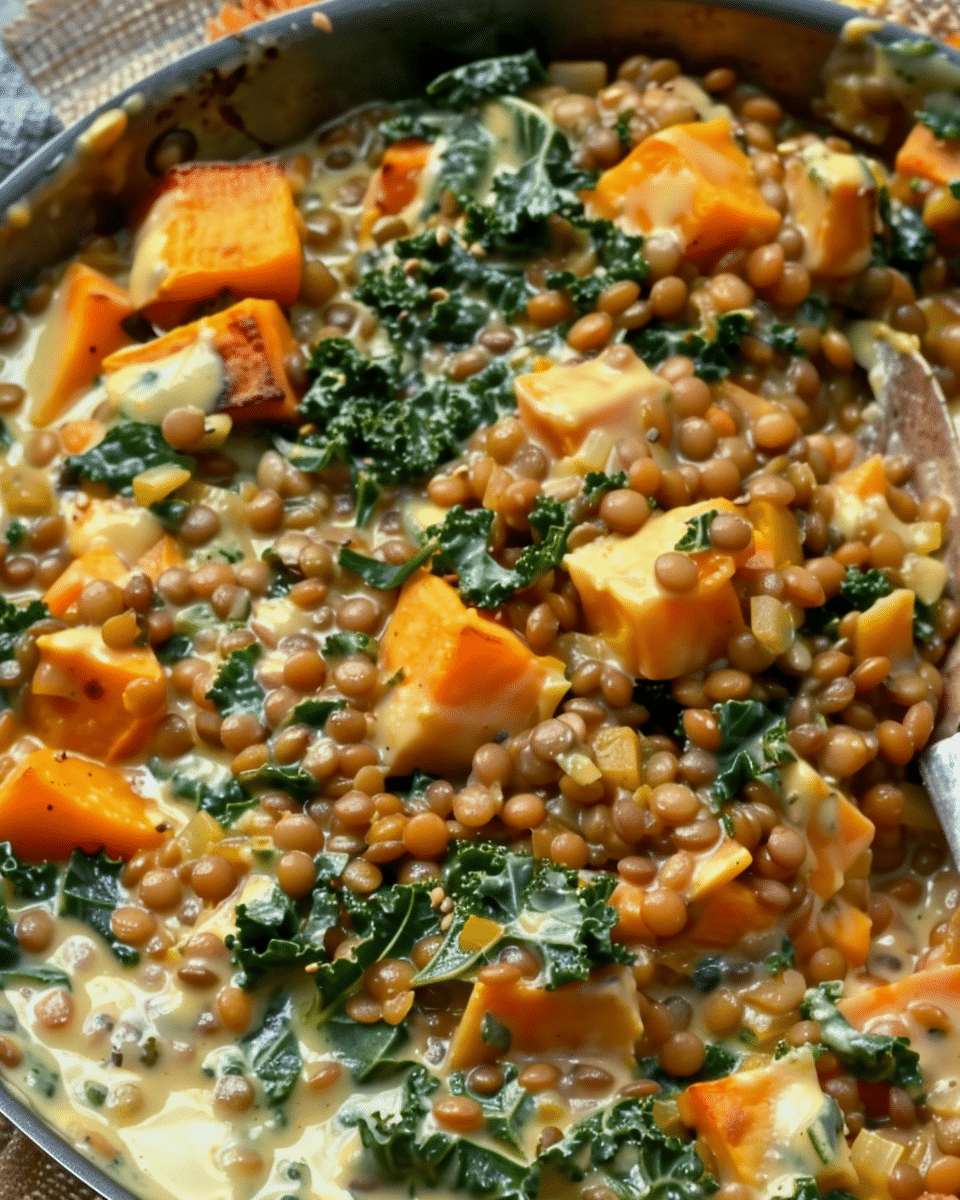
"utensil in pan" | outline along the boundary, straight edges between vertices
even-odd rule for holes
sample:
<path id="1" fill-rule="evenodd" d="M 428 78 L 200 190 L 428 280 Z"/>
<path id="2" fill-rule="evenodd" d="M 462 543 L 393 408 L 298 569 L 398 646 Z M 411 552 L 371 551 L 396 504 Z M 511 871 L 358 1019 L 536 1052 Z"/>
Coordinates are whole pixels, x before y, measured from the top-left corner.
<path id="1" fill-rule="evenodd" d="M 960 580 L 960 440 L 937 378 L 909 335 L 899 334 L 878 322 L 855 322 L 849 332 L 858 363 L 867 370 L 877 407 L 860 440 L 866 452 L 907 455 L 916 465 L 914 483 L 921 498 L 938 495 L 948 498 L 953 510 L 946 529 L 944 560 L 955 588 Z M 942 826 L 955 863 L 960 866 L 960 660 L 960 648 L 955 644 L 941 670 L 945 686 L 934 741 L 919 758 L 920 772 Z"/>

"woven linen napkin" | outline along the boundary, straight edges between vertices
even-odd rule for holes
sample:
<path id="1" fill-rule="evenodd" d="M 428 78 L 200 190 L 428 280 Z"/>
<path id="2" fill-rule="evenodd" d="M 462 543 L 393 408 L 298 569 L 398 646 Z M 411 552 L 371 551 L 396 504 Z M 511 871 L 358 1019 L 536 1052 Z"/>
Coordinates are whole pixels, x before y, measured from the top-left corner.
<path id="1" fill-rule="evenodd" d="M 65 124 L 75 121 L 126 87 L 206 41 L 205 22 L 219 10 L 221 0 L 35 0 L 23 7 L 14 0 L 0 0 L 0 24 L 6 24 L 0 56 L 0 179 Z M 0 1116 L 0 1200 L 98 1200 L 97 1195 L 70 1175 Z M 955 0 L 846 0 L 867 14 L 896 21 L 938 38 L 960 38 L 960 8 Z"/>

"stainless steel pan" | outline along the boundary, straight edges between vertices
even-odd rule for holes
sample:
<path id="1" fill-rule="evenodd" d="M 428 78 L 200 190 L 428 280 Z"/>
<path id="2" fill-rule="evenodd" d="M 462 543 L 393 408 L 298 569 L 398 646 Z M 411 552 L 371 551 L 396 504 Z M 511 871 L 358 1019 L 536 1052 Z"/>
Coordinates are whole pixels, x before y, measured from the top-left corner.
<path id="1" fill-rule="evenodd" d="M 310 8 L 298 10 L 194 52 L 143 81 L 57 137 L 0 183 L 0 294 L 70 254 L 85 233 L 120 228 L 156 178 L 155 156 L 163 140 L 175 135 L 199 158 L 236 158 L 281 147 L 352 105 L 415 94 L 438 72 L 468 59 L 536 47 L 545 58 L 595 57 L 614 62 L 634 52 L 676 56 L 689 68 L 729 63 L 800 111 L 819 91 L 822 68 L 845 22 L 863 13 L 820 0 L 602 0 L 329 0 L 322 9 L 334 26 L 331 34 L 313 27 Z M 55 1133 L 23 1102 L 0 1086 L 0 1111 L 61 1165 L 109 1200 L 132 1200 L 133 1196 Z M 126 129 L 105 152 L 83 149 L 85 131 L 123 124 L 113 110 L 125 113 Z M 890 24 L 877 34 L 882 42 L 918 35 Z"/>

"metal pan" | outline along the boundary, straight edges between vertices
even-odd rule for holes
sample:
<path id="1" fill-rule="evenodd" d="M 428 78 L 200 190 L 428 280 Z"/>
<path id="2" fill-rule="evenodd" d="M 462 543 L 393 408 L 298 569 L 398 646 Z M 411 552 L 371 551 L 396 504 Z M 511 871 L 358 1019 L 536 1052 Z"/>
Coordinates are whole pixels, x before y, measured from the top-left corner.
<path id="1" fill-rule="evenodd" d="M 156 180 L 158 152 L 173 138 L 193 157 L 231 159 L 272 150 L 306 135 L 311 129 L 360 102 L 414 95 L 437 73 L 466 60 L 536 47 L 544 58 L 602 58 L 612 62 L 636 52 L 675 56 L 688 68 L 729 63 L 800 111 L 819 93 L 822 68 L 845 22 L 864 14 L 847 7 L 818 0 L 589 0 L 331 0 L 322 7 L 334 27 L 331 34 L 312 26 L 310 8 L 284 14 L 246 33 L 200 49 L 154 74 L 56 137 L 0 183 L 0 294 L 71 254 L 84 234 L 120 229 Z M 136 1200 L 131 1193 L 66 1142 L 23 1101 L 0 1085 L 0 1112 L 64 1168 L 108 1200 Z M 91 149 L 82 135 L 105 129 L 122 130 L 108 148 Z M 915 32 L 887 24 L 876 34 L 881 42 L 918 36 Z M 960 53 L 946 51 L 959 66 Z"/>

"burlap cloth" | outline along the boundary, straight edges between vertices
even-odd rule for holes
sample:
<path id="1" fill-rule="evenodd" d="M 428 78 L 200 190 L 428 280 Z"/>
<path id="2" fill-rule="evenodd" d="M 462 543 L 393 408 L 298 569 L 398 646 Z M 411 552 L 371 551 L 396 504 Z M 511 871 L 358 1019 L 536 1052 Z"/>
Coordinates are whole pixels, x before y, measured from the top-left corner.
<path id="1" fill-rule="evenodd" d="M 32 0 L 6 26 L 2 39 L 7 53 L 61 122 L 69 124 L 139 79 L 206 41 L 205 21 L 220 9 L 220 0 Z M 98 1196 L 55 1163 L 0 1116 L 0 1200 L 98 1200 Z M 957 0 L 846 0 L 867 14 L 886 17 L 935 37 L 960 36 L 960 5 Z M 33 138 L 43 134 L 43 114 L 34 114 Z M 0 96 L 0 122 L 11 101 Z"/>

